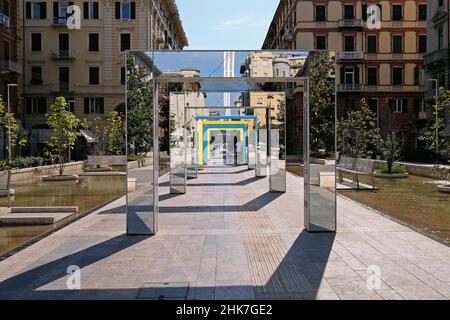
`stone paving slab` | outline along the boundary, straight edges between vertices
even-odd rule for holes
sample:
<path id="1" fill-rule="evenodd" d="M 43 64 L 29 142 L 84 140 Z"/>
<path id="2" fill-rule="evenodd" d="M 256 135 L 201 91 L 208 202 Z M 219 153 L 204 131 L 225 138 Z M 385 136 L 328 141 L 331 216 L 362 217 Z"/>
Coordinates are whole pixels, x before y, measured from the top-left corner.
<path id="1" fill-rule="evenodd" d="M 0 263 L 0 298 L 9 299 L 256 299 L 450 299 L 450 249 L 349 199 L 338 197 L 338 232 L 334 234 L 310 234 L 303 230 L 303 179 L 287 173 L 287 193 L 275 196 L 268 192 L 268 179 L 256 179 L 253 172 L 241 167 L 212 167 L 200 172 L 198 179 L 188 181 L 188 194 L 170 197 L 167 174 L 161 178 L 160 197 L 159 233 L 152 237 L 125 235 L 125 210 L 123 198 L 116 201 L 81 219 Z M 81 273 L 81 290 L 68 290 L 66 285 L 69 278 L 67 268 L 72 265 L 79 265 Z"/>

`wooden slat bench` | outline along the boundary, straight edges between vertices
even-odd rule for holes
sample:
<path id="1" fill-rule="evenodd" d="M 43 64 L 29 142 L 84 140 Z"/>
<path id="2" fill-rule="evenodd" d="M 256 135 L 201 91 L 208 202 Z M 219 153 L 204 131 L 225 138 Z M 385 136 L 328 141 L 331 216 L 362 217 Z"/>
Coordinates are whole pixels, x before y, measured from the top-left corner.
<path id="1" fill-rule="evenodd" d="M 360 189 L 360 181 L 359 176 L 367 176 L 371 177 L 372 185 L 372 189 L 375 190 L 374 181 L 374 168 L 375 162 L 372 160 L 359 158 L 355 159 L 350 157 L 342 156 L 338 165 L 337 168 L 339 175 L 339 179 L 342 184 L 343 180 L 343 174 L 344 172 L 352 174 L 353 178 L 353 181 L 357 184 L 357 188 Z"/>

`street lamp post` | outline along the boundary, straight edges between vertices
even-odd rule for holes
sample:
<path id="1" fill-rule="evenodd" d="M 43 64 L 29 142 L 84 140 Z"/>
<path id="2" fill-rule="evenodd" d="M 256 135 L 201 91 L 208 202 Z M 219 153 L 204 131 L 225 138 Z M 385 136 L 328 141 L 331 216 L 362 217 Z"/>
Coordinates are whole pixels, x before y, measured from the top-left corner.
<path id="1" fill-rule="evenodd" d="M 10 164 L 12 156 L 11 147 L 11 127 L 10 118 L 8 121 L 8 160 Z M 10 88 L 13 87 L 18 87 L 18 85 L 16 84 L 7 84 L 7 94 L 8 104 L 7 109 L 8 107 L 8 113 L 12 112 L 11 111 L 10 92 Z"/>

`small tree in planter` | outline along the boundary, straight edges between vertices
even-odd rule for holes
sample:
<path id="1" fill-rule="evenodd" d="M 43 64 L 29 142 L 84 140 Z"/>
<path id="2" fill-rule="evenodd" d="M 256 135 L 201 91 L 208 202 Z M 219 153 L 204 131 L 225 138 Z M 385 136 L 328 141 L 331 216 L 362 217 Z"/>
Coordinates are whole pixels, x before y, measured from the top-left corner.
<path id="1" fill-rule="evenodd" d="M 120 155 L 124 154 L 125 142 L 125 126 L 122 118 L 118 112 L 114 111 L 110 113 L 107 121 L 106 134 L 107 143 L 106 144 L 108 153 L 112 155 Z"/>
<path id="2" fill-rule="evenodd" d="M 26 146 L 28 141 L 27 138 L 27 133 L 16 121 L 14 113 L 8 112 L 5 109 L 4 101 L 0 95 L 0 127 L 3 128 L 7 137 L 9 134 L 9 139 L 10 143 L 7 143 L 6 146 L 7 155 L 5 158 L 6 160 L 0 162 L 0 170 L 3 171 L 12 170 L 13 166 L 12 155 L 13 148 L 19 146 Z"/>
<path id="3" fill-rule="evenodd" d="M 385 140 L 382 145 L 382 154 L 384 159 L 387 163 L 387 168 L 386 172 L 382 172 L 385 173 L 389 174 L 398 173 L 406 173 L 402 170 L 398 172 L 393 172 L 394 163 L 400 159 L 401 153 L 402 150 L 398 141 L 394 134 L 390 133 L 389 133 L 385 139 L 383 140 Z"/>
<path id="4" fill-rule="evenodd" d="M 51 130 L 49 140 L 46 141 L 46 149 L 47 153 L 56 164 L 59 176 L 63 176 L 65 167 L 69 157 L 69 152 L 74 148 L 76 140 L 82 134 L 77 130 L 80 125 L 80 120 L 72 113 L 68 109 L 68 104 L 64 97 L 58 97 L 50 107 L 50 112 L 46 115 L 47 119 L 47 123 Z"/>

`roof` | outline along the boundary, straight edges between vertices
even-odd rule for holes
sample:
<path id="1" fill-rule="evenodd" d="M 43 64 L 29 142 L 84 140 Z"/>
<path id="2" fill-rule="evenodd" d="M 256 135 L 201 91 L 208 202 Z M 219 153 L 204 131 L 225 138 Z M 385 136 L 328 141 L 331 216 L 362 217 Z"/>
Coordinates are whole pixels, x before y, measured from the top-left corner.
<path id="1" fill-rule="evenodd" d="M 175 29 L 178 37 L 179 37 L 180 41 L 183 46 L 187 46 L 189 45 L 188 40 L 186 34 L 182 25 L 182 23 L 175 0 L 165 0 L 165 2 L 170 14 L 170 18 L 173 19 Z"/>

